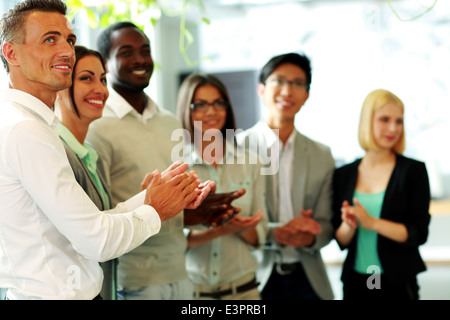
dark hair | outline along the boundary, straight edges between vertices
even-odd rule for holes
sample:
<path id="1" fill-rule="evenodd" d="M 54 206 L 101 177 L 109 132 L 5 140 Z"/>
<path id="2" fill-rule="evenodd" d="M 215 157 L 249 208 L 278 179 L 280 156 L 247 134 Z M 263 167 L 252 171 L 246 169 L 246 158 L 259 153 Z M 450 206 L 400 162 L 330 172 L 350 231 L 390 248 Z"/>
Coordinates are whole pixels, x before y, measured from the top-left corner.
<path id="1" fill-rule="evenodd" d="M 138 27 L 133 23 L 131 22 L 125 21 L 127 22 L 118 22 L 110 26 L 101 32 L 97 39 L 97 49 L 103 56 L 107 61 L 110 58 L 109 53 L 111 46 L 111 35 L 114 31 L 119 30 L 123 28 L 134 28 L 142 33 L 148 39 L 147 35 Z"/>
<path id="2" fill-rule="evenodd" d="M 303 70 L 306 75 L 307 89 L 308 93 L 310 88 L 312 77 L 311 66 L 309 58 L 305 55 L 303 55 L 296 53 L 288 53 L 272 57 L 264 66 L 261 71 L 259 81 L 261 84 L 265 84 L 267 79 L 274 71 L 278 67 L 283 64 L 289 63 L 297 66 Z"/>
<path id="3" fill-rule="evenodd" d="M 223 83 L 218 78 L 211 74 L 201 73 L 192 73 L 181 84 L 178 95 L 177 110 L 177 115 L 182 123 L 183 127 L 188 130 L 191 136 L 191 142 L 193 142 L 194 134 L 193 124 L 192 124 L 190 108 L 195 92 L 200 87 L 209 84 L 217 88 L 219 91 L 222 97 L 228 105 L 226 121 L 221 131 L 223 138 L 226 138 L 226 129 L 231 129 L 236 130 L 235 118 L 231 102 L 228 91 Z"/>
<path id="4" fill-rule="evenodd" d="M 72 106 L 75 112 L 78 116 L 79 118 L 79 114 L 78 109 L 75 102 L 74 93 L 74 84 L 75 70 L 76 66 L 81 59 L 86 56 L 93 56 L 97 57 L 100 61 L 105 71 L 106 71 L 106 65 L 105 60 L 101 54 L 97 51 L 89 49 L 83 46 L 75 46 L 75 53 L 76 59 L 75 63 L 73 67 L 72 78 L 72 84 L 69 88 L 69 93 L 72 104 Z"/>
<path id="5" fill-rule="evenodd" d="M 5 42 L 10 42 L 23 43 L 25 40 L 25 33 L 24 29 L 25 25 L 25 20 L 32 11 L 55 12 L 60 13 L 65 16 L 67 12 L 67 6 L 60 0 L 23 0 L 3 15 L 0 21 L 0 44 L 2 49 Z M 3 54 L 3 49 L 0 56 L 6 71 L 9 72 L 8 62 L 7 61 Z"/>

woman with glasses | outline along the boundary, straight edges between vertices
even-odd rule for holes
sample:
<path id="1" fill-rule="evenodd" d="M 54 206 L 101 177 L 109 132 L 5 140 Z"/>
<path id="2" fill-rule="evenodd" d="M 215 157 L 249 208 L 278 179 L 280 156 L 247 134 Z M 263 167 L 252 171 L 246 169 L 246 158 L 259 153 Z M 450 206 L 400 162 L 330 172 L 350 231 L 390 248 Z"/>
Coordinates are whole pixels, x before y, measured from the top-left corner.
<path id="1" fill-rule="evenodd" d="M 232 203 L 240 212 L 232 216 L 229 220 L 214 228 L 201 226 L 192 227 L 186 231 L 188 238 L 188 248 L 186 254 L 186 264 L 190 279 L 196 287 L 195 294 L 196 299 L 260 299 L 255 273 L 258 267 L 256 259 L 252 256 L 251 251 L 263 245 L 267 234 L 267 221 L 264 196 L 265 188 L 265 177 L 260 174 L 261 165 L 245 151 L 237 147 L 233 137 L 236 129 L 234 116 L 228 92 L 223 83 L 211 74 L 193 73 L 184 80 L 179 91 L 177 113 L 187 134 L 189 140 L 184 151 L 184 161 L 190 164 L 191 170 L 195 170 L 201 179 L 212 180 L 216 182 L 216 193 L 225 193 L 240 190 L 244 194 Z"/>
<path id="2" fill-rule="evenodd" d="M 405 148 L 404 105 L 398 97 L 389 91 L 379 88 L 368 94 L 362 105 L 359 127 L 359 144 L 366 152 L 362 158 L 337 169 L 334 176 L 334 216 L 333 223 L 336 229 L 335 237 L 341 248 L 349 250 L 342 270 L 343 292 L 343 300 L 416 300 L 419 296 L 416 275 L 426 269 L 418 249 L 420 245 L 425 243 L 428 235 L 430 192 L 427 170 L 424 163 L 401 155 Z"/>

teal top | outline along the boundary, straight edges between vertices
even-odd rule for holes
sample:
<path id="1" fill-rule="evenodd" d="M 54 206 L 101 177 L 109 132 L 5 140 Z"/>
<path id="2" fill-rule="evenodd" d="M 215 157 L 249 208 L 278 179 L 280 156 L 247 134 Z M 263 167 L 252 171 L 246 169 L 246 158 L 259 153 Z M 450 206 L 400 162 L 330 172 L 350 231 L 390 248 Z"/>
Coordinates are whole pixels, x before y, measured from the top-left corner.
<path id="1" fill-rule="evenodd" d="M 75 153 L 80 159 L 82 159 L 88 169 L 89 172 L 93 178 L 99 190 L 105 210 L 110 209 L 110 201 L 109 197 L 104 188 L 99 176 L 97 172 L 97 165 L 98 155 L 94 148 L 87 143 L 81 144 L 75 137 L 69 129 L 59 122 L 58 127 L 59 135 L 64 141 Z"/>
<path id="2" fill-rule="evenodd" d="M 374 231 L 364 228 L 360 225 L 358 225 L 357 242 L 357 248 L 354 269 L 356 272 L 364 274 L 381 273 L 383 272 L 377 249 L 377 240 L 378 234 Z M 372 217 L 379 218 L 381 214 L 382 207 L 385 194 L 385 191 L 373 194 L 362 193 L 355 190 L 354 196 L 365 208 Z"/>

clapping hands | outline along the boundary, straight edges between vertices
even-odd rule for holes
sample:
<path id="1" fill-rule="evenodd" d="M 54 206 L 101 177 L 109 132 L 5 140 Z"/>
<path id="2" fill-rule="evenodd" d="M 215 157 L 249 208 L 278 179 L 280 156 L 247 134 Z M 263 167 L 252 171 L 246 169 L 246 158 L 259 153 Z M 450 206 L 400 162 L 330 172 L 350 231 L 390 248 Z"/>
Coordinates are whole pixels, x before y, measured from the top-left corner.
<path id="1" fill-rule="evenodd" d="M 278 227 L 273 231 L 276 241 L 284 245 L 296 247 L 306 246 L 311 245 L 314 241 L 316 235 L 321 233 L 321 225 L 316 221 L 312 217 L 313 212 L 311 209 L 307 210 L 301 209 L 302 216 L 296 216 L 285 225 L 281 227 Z"/>
<path id="2" fill-rule="evenodd" d="M 200 205 L 193 209 L 187 208 L 185 211 L 185 225 L 202 224 L 215 227 L 222 225 L 232 218 L 236 214 L 240 212 L 240 208 L 233 207 L 231 204 L 232 201 L 244 195 L 246 190 L 242 189 L 232 192 L 216 194 L 214 189 L 206 197 Z"/>
<path id="3" fill-rule="evenodd" d="M 375 220 L 372 216 L 370 216 L 362 204 L 355 198 L 353 200 L 354 206 L 351 206 L 347 200 L 344 201 L 341 208 L 341 215 L 342 221 L 346 223 L 355 230 L 358 225 L 358 221 L 361 225 L 361 226 L 367 229 L 371 229 L 373 224 Z"/>
<path id="4" fill-rule="evenodd" d="M 171 218 L 181 211 L 185 208 L 197 208 L 207 196 L 211 190 L 215 189 L 215 183 L 211 181 L 201 182 L 197 175 L 194 171 L 186 172 L 188 165 L 179 161 L 175 162 L 160 174 L 159 170 L 155 170 L 151 173 L 148 173 L 141 184 L 141 190 L 147 190 L 146 194 L 145 203 L 154 207 L 163 221 Z"/>

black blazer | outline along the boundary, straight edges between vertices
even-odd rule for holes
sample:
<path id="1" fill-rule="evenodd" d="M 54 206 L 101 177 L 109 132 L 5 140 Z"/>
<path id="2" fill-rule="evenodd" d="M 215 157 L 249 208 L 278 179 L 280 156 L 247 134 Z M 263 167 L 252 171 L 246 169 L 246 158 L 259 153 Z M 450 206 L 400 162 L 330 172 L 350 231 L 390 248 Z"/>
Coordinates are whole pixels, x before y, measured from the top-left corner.
<path id="1" fill-rule="evenodd" d="M 404 243 L 399 243 L 382 236 L 378 234 L 378 253 L 385 276 L 395 281 L 402 281 L 414 277 L 420 272 L 425 271 L 426 267 L 419 253 L 418 247 L 426 242 L 428 235 L 428 226 L 430 221 L 429 206 L 431 198 L 427 171 L 424 163 L 397 154 L 394 169 L 386 190 L 381 213 L 381 218 L 392 221 L 402 223 L 406 226 L 408 233 L 408 240 Z M 340 209 L 343 201 L 347 200 L 353 205 L 353 196 L 356 185 L 358 168 L 361 158 L 351 163 L 335 170 L 333 182 L 334 193 L 333 206 L 334 213 L 333 224 L 335 231 L 341 223 L 341 213 Z M 348 248 L 348 253 L 344 263 L 341 280 L 345 283 L 353 268 L 355 259 L 357 238 L 356 233 Z"/>

